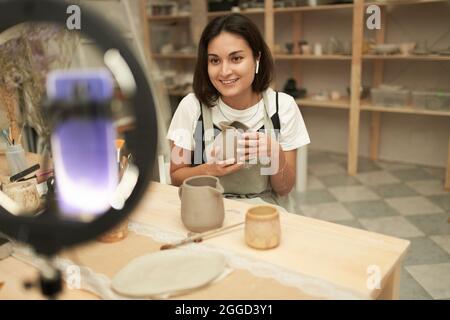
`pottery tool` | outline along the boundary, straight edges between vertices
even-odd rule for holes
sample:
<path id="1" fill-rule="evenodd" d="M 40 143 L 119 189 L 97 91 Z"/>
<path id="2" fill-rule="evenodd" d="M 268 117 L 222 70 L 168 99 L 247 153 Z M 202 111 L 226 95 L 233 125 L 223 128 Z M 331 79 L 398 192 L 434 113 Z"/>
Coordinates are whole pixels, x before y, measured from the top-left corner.
<path id="1" fill-rule="evenodd" d="M 184 239 L 178 242 L 171 244 L 166 244 L 162 246 L 161 246 L 160 250 L 164 250 L 171 249 L 175 248 L 179 246 L 193 242 L 200 242 L 206 237 L 217 234 L 224 231 L 241 225 L 245 223 L 245 221 L 234 224 L 220 228 L 208 231 L 191 236 Z"/>
<path id="2" fill-rule="evenodd" d="M 28 175 L 35 171 L 40 169 L 40 165 L 38 164 L 36 164 L 32 166 L 10 177 L 10 182 L 14 182 L 19 180 L 19 179 L 23 178 Z"/>

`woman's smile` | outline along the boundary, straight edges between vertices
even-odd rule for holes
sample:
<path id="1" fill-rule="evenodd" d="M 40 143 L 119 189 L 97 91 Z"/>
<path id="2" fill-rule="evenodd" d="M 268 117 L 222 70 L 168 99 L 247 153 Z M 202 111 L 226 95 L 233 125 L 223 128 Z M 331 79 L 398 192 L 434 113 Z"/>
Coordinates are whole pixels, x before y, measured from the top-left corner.
<path id="1" fill-rule="evenodd" d="M 236 79 L 223 80 L 219 80 L 223 85 L 228 86 L 232 86 L 240 79 L 238 78 L 234 78 Z"/>

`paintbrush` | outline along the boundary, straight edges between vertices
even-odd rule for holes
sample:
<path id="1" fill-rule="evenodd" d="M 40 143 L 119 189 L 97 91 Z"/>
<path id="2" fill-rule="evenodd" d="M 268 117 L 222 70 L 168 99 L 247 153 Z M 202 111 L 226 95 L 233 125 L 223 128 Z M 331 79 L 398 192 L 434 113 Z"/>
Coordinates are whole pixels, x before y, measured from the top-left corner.
<path id="1" fill-rule="evenodd" d="M 160 247 L 160 250 L 164 250 L 171 249 L 175 248 L 179 246 L 193 242 L 201 242 L 204 238 L 221 232 L 241 225 L 245 223 L 245 221 L 238 223 L 224 227 L 208 231 L 191 236 L 184 239 L 178 242 L 171 244 L 165 244 Z"/>

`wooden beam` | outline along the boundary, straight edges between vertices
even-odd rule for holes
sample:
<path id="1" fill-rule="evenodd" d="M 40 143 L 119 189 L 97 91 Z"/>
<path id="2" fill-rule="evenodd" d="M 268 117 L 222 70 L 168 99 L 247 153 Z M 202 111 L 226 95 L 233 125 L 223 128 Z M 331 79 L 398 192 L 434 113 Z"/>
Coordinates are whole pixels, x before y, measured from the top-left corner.
<path id="1" fill-rule="evenodd" d="M 198 44 L 200 40 L 201 35 L 208 22 L 208 14 L 207 1 L 205 0 L 200 1 L 196 0 L 190 0 L 191 10 L 191 17 L 190 22 L 191 34 L 193 43 Z"/>
<path id="2" fill-rule="evenodd" d="M 376 111 L 371 113 L 370 135 L 370 159 L 372 160 L 376 160 L 378 159 L 379 149 L 380 138 L 381 124 L 381 113 L 378 111 Z"/>
<path id="3" fill-rule="evenodd" d="M 380 136 L 381 124 L 381 116 L 380 112 L 373 112 L 371 116 L 370 139 L 370 158 L 373 160 L 377 160 L 379 155 Z M 373 76 L 372 87 L 377 87 L 384 82 L 384 60 L 375 60 L 373 64 Z M 377 44 L 381 44 L 385 43 L 386 32 L 387 24 L 387 17 L 386 7 L 380 7 L 381 23 L 381 29 L 376 30 L 375 40 Z"/>
<path id="4" fill-rule="evenodd" d="M 147 12 L 147 0 L 141 0 L 140 5 L 140 15 L 141 23 L 143 30 L 143 37 L 144 49 L 148 65 L 150 68 L 152 65 L 152 60 L 151 53 L 152 53 L 150 37 L 149 22 Z"/>
<path id="5" fill-rule="evenodd" d="M 294 46 L 294 52 L 292 53 L 296 54 L 300 53 L 300 48 L 298 44 L 298 42 L 302 39 L 303 35 L 302 20 L 302 15 L 300 12 L 293 14 L 293 20 L 292 39 Z M 296 80 L 298 89 L 300 87 L 301 87 L 302 82 L 301 71 L 301 61 L 295 60 L 293 62 L 293 78 Z"/>
<path id="6" fill-rule="evenodd" d="M 445 187 L 446 190 L 450 191 L 450 133 L 449 135 L 448 152 L 447 168 L 446 170 Z"/>
<path id="7" fill-rule="evenodd" d="M 265 36 L 265 40 L 268 46 L 272 53 L 274 52 L 274 45 L 275 41 L 274 36 L 274 15 L 273 0 L 265 0 L 265 7 L 264 24 Z"/>
<path id="8" fill-rule="evenodd" d="M 352 52 L 351 87 L 351 96 L 349 118 L 348 154 L 348 174 L 353 175 L 357 174 L 358 158 L 358 152 L 360 112 L 360 94 L 361 80 L 362 58 L 362 44 L 364 29 L 364 0 L 355 0 L 353 12 L 353 28 L 352 41 L 353 45 Z"/>

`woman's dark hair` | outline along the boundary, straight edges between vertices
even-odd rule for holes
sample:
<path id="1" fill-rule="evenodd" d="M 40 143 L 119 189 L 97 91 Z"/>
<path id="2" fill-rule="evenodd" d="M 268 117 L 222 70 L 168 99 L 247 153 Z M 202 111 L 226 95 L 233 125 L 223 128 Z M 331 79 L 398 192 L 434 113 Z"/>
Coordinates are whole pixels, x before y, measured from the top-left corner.
<path id="1" fill-rule="evenodd" d="M 257 92 L 261 92 L 267 89 L 272 81 L 273 73 L 273 62 L 270 50 L 265 42 L 256 25 L 248 18 L 240 14 L 233 13 L 225 16 L 220 16 L 213 19 L 205 28 L 201 36 L 199 44 L 196 64 L 193 81 L 193 86 L 194 92 L 199 101 L 209 107 L 212 107 L 214 103 L 218 98 L 220 94 L 210 81 L 208 73 L 208 54 L 207 50 L 209 42 L 222 32 L 229 32 L 241 36 L 248 44 L 252 51 L 255 58 L 261 53 L 259 71 L 252 84 L 253 91 Z"/>

